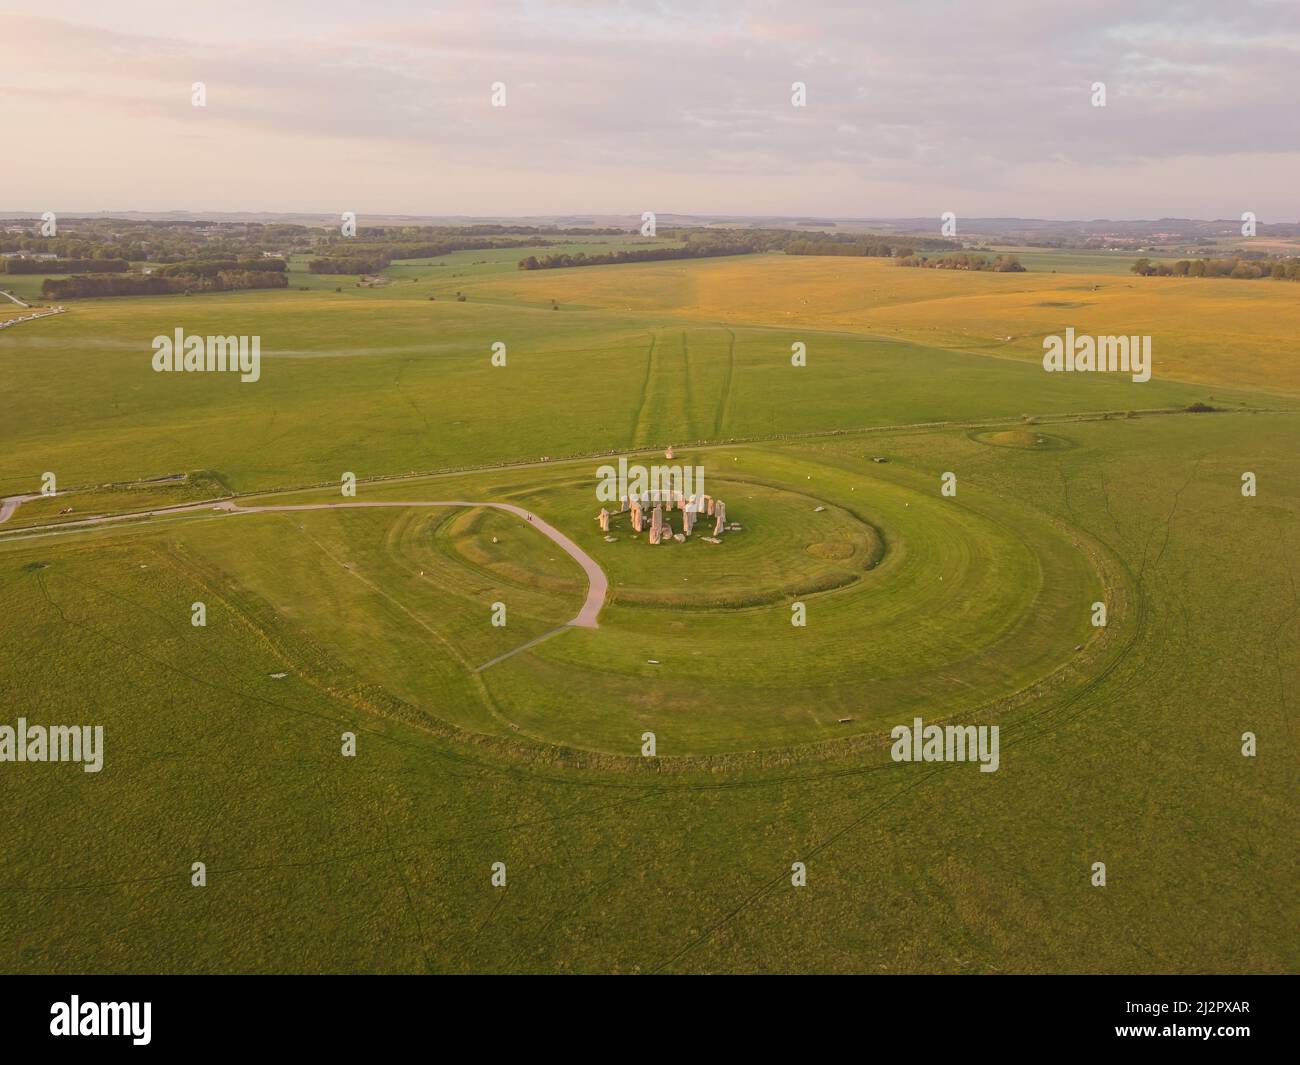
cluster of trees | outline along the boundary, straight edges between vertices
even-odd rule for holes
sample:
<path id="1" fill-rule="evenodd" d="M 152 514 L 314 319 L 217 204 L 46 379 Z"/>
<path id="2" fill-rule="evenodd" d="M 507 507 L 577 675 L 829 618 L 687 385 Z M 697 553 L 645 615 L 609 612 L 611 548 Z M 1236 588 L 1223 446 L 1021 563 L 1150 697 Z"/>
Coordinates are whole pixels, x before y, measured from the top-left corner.
<path id="1" fill-rule="evenodd" d="M 899 238 L 868 234 L 838 233 L 792 234 L 785 230 L 787 239 L 781 248 L 787 255 L 814 255 L 882 257 L 907 257 L 919 250 L 938 250 L 961 249 L 961 244 L 953 240 L 912 235 Z"/>
<path id="2" fill-rule="evenodd" d="M 682 247 L 670 248 L 661 247 L 609 253 L 563 253 L 539 257 L 531 255 L 520 261 L 519 268 L 525 270 L 718 256 L 764 252 L 782 252 L 793 255 L 877 256 L 912 256 L 918 248 L 941 250 L 961 248 L 958 242 L 939 238 L 910 237 L 903 243 L 878 235 L 765 228 L 719 227 L 662 229 L 659 237 L 681 242 Z"/>
<path id="3" fill-rule="evenodd" d="M 904 254 L 904 250 L 882 241 L 869 239 L 848 241 L 838 240 L 802 240 L 792 241 L 783 249 L 787 255 L 814 256 L 818 255 L 841 256 L 889 257 L 899 254 Z M 909 246 L 905 252 L 910 255 L 915 249 Z"/>
<path id="4" fill-rule="evenodd" d="M 1228 277 L 1242 279 L 1270 278 L 1280 280 L 1300 280 L 1300 258 L 1241 258 L 1179 260 L 1175 262 L 1163 262 L 1153 263 L 1148 257 L 1137 259 L 1130 271 L 1140 276 L 1217 277 Z"/>
<path id="5" fill-rule="evenodd" d="M 407 242 L 386 244 L 360 243 L 352 239 L 333 238 L 319 245 L 324 257 L 311 260 L 308 265 L 310 272 L 320 274 L 371 274 L 380 272 L 393 261 L 441 257 L 456 251 L 502 248 L 547 246 L 553 242 L 537 239 L 487 239 L 479 237 L 457 237 L 425 242 Z"/>
<path id="6" fill-rule="evenodd" d="M 137 295 L 156 295 L 184 291 L 187 286 L 184 280 L 136 274 L 93 274 L 75 276 L 64 279 L 48 278 L 42 284 L 42 296 L 49 299 L 62 299 L 74 297 Z"/>
<path id="7" fill-rule="evenodd" d="M 207 290 L 226 291 L 243 289 L 288 288 L 288 278 L 286 273 L 282 271 L 234 269 L 219 271 L 214 278 L 201 279 L 204 283 L 196 289 L 191 285 L 192 290 Z"/>
<path id="8" fill-rule="evenodd" d="M 481 223 L 463 226 L 364 226 L 358 228 L 356 239 L 374 241 L 417 242 L 435 242 L 447 239 L 461 239 L 469 237 L 496 236 L 522 234 L 551 236 L 627 235 L 628 231 L 616 228 L 604 228 L 537 226 L 493 223 Z"/>
<path id="9" fill-rule="evenodd" d="M 42 297 L 49 299 L 61 299 L 81 297 L 176 294 L 200 291 L 229 291 L 247 289 L 287 287 L 288 279 L 286 273 L 267 270 L 226 269 L 211 276 L 186 275 L 170 276 L 158 274 L 96 274 L 78 275 L 67 278 L 47 278 L 42 284 Z"/>
<path id="10" fill-rule="evenodd" d="M 688 246 L 699 245 L 714 247 L 725 246 L 743 247 L 753 252 L 781 251 L 792 238 L 804 235 L 787 230 L 735 227 L 677 227 L 658 231 L 658 237 L 678 241 Z"/>
<path id="11" fill-rule="evenodd" d="M 56 255 L 61 259 L 84 259 L 89 260 L 122 259 L 132 262 L 172 263 L 198 259 L 248 260 L 265 250 L 288 254 L 310 250 L 322 231 L 305 225 L 282 223 L 186 221 L 168 220 L 129 220 L 114 218 L 58 218 L 57 236 L 41 237 L 42 219 L 5 219 L 7 226 L 21 225 L 22 231 L 0 233 L 0 252 L 42 252 Z M 99 265 L 87 269 L 100 272 Z"/>
<path id="12" fill-rule="evenodd" d="M 3 272 L 10 274 L 65 274 L 90 271 L 108 273 L 119 273 L 129 270 L 129 263 L 124 259 L 58 259 L 54 260 L 10 257 L 0 261 L 4 268 Z"/>
<path id="13" fill-rule="evenodd" d="M 901 255 L 895 261 L 901 266 L 941 269 L 995 272 L 1025 272 L 1025 268 L 1014 255 L 998 255 L 990 259 L 986 254 L 957 251 L 932 259 L 926 256 L 913 254 Z"/>
<path id="14" fill-rule="evenodd" d="M 624 251 L 589 254 L 581 252 L 552 254 L 539 257 L 530 255 L 517 263 L 520 270 L 550 269 L 636 262 L 672 260 L 746 254 L 750 254 L 756 251 L 754 247 L 742 245 L 694 243 L 684 247 L 661 247 Z"/>
<path id="15" fill-rule="evenodd" d="M 391 260 L 385 253 L 374 253 L 369 255 L 335 256 L 311 260 L 308 264 L 309 271 L 314 274 L 374 274 L 383 270 Z"/>
<path id="16" fill-rule="evenodd" d="M 659 236 L 688 244 L 729 245 L 745 246 L 757 252 L 772 251 L 795 255 L 838 255 L 855 256 L 872 255 L 887 256 L 899 254 L 900 250 L 937 250 L 960 249 L 960 243 L 948 239 L 913 236 L 897 239 L 887 236 L 857 232 L 827 232 L 819 230 L 799 229 L 725 227 L 660 229 Z"/>

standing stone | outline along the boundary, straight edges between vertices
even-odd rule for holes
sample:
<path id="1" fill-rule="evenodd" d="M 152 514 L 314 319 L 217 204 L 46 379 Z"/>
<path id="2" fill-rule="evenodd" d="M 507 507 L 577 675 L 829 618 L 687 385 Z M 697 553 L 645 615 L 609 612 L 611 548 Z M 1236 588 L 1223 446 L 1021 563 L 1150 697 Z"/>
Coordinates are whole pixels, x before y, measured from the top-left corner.
<path id="1" fill-rule="evenodd" d="M 598 519 L 600 523 L 601 530 L 604 532 L 609 532 L 610 513 L 606 508 L 602 508 L 599 514 Z"/>
<path id="2" fill-rule="evenodd" d="M 706 494 L 704 497 L 706 508 L 707 516 L 713 516 L 715 509 L 715 501 L 713 497 Z"/>
<path id="3" fill-rule="evenodd" d="M 716 538 L 721 537 L 724 530 L 725 523 L 723 517 L 719 514 L 716 520 L 713 535 Z"/>
<path id="4" fill-rule="evenodd" d="M 653 525 L 652 524 L 649 534 L 649 543 L 652 545 L 658 545 L 661 541 L 661 529 Z"/>
<path id="5" fill-rule="evenodd" d="M 674 456 L 674 450 L 672 445 L 669 445 L 665 452 L 665 459 L 672 460 Z"/>
<path id="6" fill-rule="evenodd" d="M 683 533 L 688 536 L 691 534 L 693 525 L 694 515 L 694 502 L 684 508 L 682 513 L 683 519 Z"/>
<path id="7" fill-rule="evenodd" d="M 657 533 L 661 531 L 663 526 L 663 515 L 661 506 L 656 505 L 652 511 L 651 524 L 651 528 L 653 532 Z"/>
<path id="8" fill-rule="evenodd" d="M 643 530 L 643 510 L 638 500 L 634 498 L 631 501 L 631 518 L 634 529 L 638 534 Z"/>
<path id="9" fill-rule="evenodd" d="M 721 500 L 717 500 L 715 504 L 714 513 L 718 516 L 719 520 L 725 522 L 726 509 L 725 502 Z"/>
<path id="10" fill-rule="evenodd" d="M 622 513 L 628 510 L 629 501 L 627 496 L 625 496 L 620 498 L 620 509 L 619 513 Z"/>

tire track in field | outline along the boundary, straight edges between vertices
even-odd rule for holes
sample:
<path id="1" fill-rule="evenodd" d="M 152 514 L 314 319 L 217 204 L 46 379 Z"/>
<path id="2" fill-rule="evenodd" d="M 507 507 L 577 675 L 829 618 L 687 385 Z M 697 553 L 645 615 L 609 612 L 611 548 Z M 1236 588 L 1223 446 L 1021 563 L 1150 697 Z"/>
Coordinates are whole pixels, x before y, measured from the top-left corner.
<path id="1" fill-rule="evenodd" d="M 646 378 L 643 386 L 641 403 L 633 433 L 633 448 L 643 448 L 665 444 L 667 439 L 652 440 L 650 435 L 656 431 L 674 436 L 679 425 L 684 438 L 691 438 L 692 432 L 693 390 L 690 377 L 690 357 L 687 333 L 683 331 L 680 337 L 680 368 L 676 361 L 677 352 L 666 349 L 661 336 L 657 337 L 648 356 Z"/>
<path id="2" fill-rule="evenodd" d="M 690 361 L 687 334 L 684 330 L 681 335 L 683 363 L 682 378 L 683 382 L 684 400 L 682 404 L 682 414 L 684 422 L 683 431 L 687 438 L 692 438 L 693 414 L 694 410 L 693 399 L 693 392 L 690 374 Z"/>
<path id="3" fill-rule="evenodd" d="M 1099 675 L 1058 703 L 1028 717 L 1021 724 L 1046 724 L 1041 731 L 1027 735 L 1017 734 L 1000 746 L 1008 749 L 1022 742 L 1037 740 L 1050 734 L 1087 711 L 1090 707 L 1087 703 L 1066 717 L 1059 717 L 1043 722 L 1043 718 L 1068 710 L 1101 685 L 1127 655 L 1137 641 L 1141 625 L 1140 621 L 1125 648 Z M 773 892 L 787 881 L 789 870 L 784 868 L 773 877 L 766 880 L 674 953 L 649 970 L 651 975 L 664 972 L 698 947 L 709 941 L 716 933 Z M 816 856 L 867 824 L 875 815 L 887 809 L 910 792 L 928 783 L 951 767 L 950 763 L 941 765 L 898 790 L 826 837 L 804 853 L 808 857 Z M 833 776 L 859 773 L 867 769 L 899 769 L 903 763 L 887 763 L 880 766 L 856 767 L 835 773 L 821 774 L 811 779 L 820 780 Z M 1145 608 L 1139 597 L 1139 606 Z"/>
<path id="4" fill-rule="evenodd" d="M 199 823 L 203 825 L 197 836 L 199 841 L 196 853 L 202 853 L 214 830 L 222 820 L 238 794 L 238 789 L 228 789 L 220 800 L 208 811 L 209 817 L 199 817 Z M 37 572 L 35 576 L 37 585 L 47 604 L 56 612 L 63 623 L 71 627 L 75 624 L 63 608 L 50 594 L 44 572 Z M 204 731 L 197 738 L 200 742 L 208 740 L 224 728 L 224 724 L 217 724 L 212 730 Z M 91 623 L 90 631 L 110 643 L 122 647 L 129 647 L 105 636 L 103 632 Z M 148 660 L 155 662 L 163 661 L 141 654 Z M 223 689 L 229 692 L 238 694 L 237 689 Z M 186 675 L 176 667 L 167 667 Z M 211 685 L 219 690 L 221 686 Z"/>
<path id="5" fill-rule="evenodd" d="M 429 954 L 426 937 L 409 881 L 392 840 L 391 827 L 386 818 L 380 818 L 384 831 L 385 847 L 395 873 L 403 889 L 407 906 L 407 911 L 415 926 L 417 937 L 417 945 L 424 963 L 426 973 L 434 973 L 436 969 Z M 384 809 L 381 802 L 376 809 Z"/>
<path id="6" fill-rule="evenodd" d="M 787 881 L 790 869 L 784 869 L 774 877 L 767 880 L 739 903 L 690 940 L 673 954 L 648 971 L 652 975 L 660 973 L 680 960 L 697 947 L 708 941 L 715 933 Z M 805 851 L 806 858 L 801 860 L 811 859 L 872 819 L 875 815 L 893 804 L 909 792 L 940 774 L 943 769 L 935 769 L 906 785 Z"/>
<path id="7" fill-rule="evenodd" d="M 736 338 L 733 329 L 722 327 L 729 337 L 729 345 L 726 369 L 715 417 L 714 434 L 714 439 L 721 439 L 723 428 L 729 414 L 732 384 L 735 364 L 735 348 Z"/>
<path id="8" fill-rule="evenodd" d="M 646 368 L 641 393 L 641 401 L 633 420 L 631 442 L 632 447 L 642 446 L 641 441 L 644 422 L 647 416 L 651 392 L 650 385 L 654 375 L 655 363 L 655 355 L 658 337 L 658 333 L 651 333 L 651 340 L 646 359 Z"/>
<path id="9" fill-rule="evenodd" d="M 1154 571 L 1159 565 L 1168 546 L 1171 535 L 1173 519 L 1183 494 L 1192 483 L 1205 456 L 1201 455 L 1196 460 L 1185 482 L 1175 492 L 1173 501 L 1163 524 L 1163 536 L 1160 546 L 1152 563 L 1151 567 Z M 1143 551 L 1142 563 L 1139 572 L 1139 579 L 1146 574 L 1150 542 L 1150 535 Z"/>
<path id="10" fill-rule="evenodd" d="M 584 801 L 577 804 L 575 809 L 551 816 L 515 822 L 453 836 L 437 836 L 399 843 L 387 838 L 383 844 L 352 851 L 325 855 L 227 866 L 208 865 L 208 872 L 224 875 L 317 868 L 349 863 L 377 857 L 406 855 L 410 852 L 425 853 L 432 847 L 453 847 L 460 844 L 475 843 L 507 833 L 516 833 L 544 826 L 572 823 L 605 815 L 658 796 L 658 791 L 628 798 L 620 798 L 614 802 L 594 808 Z M 164 881 L 178 876 L 174 869 L 159 873 L 109 880 L 92 880 L 34 885 L 24 884 L 0 884 L 0 893 L 22 893 L 42 896 L 59 892 L 87 892 Z"/>
<path id="11" fill-rule="evenodd" d="M 411 360 L 403 359 L 399 365 L 393 381 L 393 388 L 404 402 L 408 404 L 417 417 L 421 420 L 426 433 L 430 431 L 430 425 L 427 417 L 423 411 L 409 394 L 403 390 L 401 382 L 406 368 Z"/>
<path id="12" fill-rule="evenodd" d="M 1135 575 L 1121 559 L 1120 564 L 1133 580 L 1137 618 L 1128 640 L 1113 659 L 1095 676 L 1074 691 L 1006 727 L 1011 737 L 1001 745 L 1006 749 L 1047 737 L 1093 708 L 1084 697 L 1096 692 L 1126 660 L 1141 638 L 1148 612 L 1141 573 Z M 774 877 L 766 880 L 675 952 L 648 971 L 653 975 L 663 972 L 712 938 L 715 934 L 784 884 L 790 872 L 783 867 Z M 806 852 L 808 858 L 817 855 L 865 825 L 878 813 L 882 812 L 910 792 L 930 782 L 948 767 L 944 764 L 903 787 L 826 837 Z M 848 775 L 869 768 L 878 769 L 899 768 L 899 762 L 881 766 L 855 767 L 839 772 Z M 1184 486 L 1177 493 L 1166 523 L 1171 522 Z M 825 779 L 838 773 L 816 774 L 813 779 Z M 1133 681 L 1120 690 L 1133 687 Z"/>

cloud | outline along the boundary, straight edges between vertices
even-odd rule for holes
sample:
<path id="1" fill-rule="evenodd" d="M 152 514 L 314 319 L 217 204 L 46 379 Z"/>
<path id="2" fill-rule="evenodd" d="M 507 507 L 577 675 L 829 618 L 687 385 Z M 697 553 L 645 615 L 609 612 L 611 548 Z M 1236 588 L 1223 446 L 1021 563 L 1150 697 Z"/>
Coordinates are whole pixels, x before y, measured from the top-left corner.
<path id="1" fill-rule="evenodd" d="M 475 187 L 517 188 L 495 212 L 544 210 L 534 193 L 563 186 L 566 204 L 607 199 L 609 175 L 624 172 L 626 189 L 669 185 L 678 209 L 711 210 L 721 205 L 694 202 L 726 180 L 745 179 L 728 198 L 737 213 L 758 208 L 749 188 L 786 183 L 786 211 L 848 213 L 848 203 L 818 203 L 816 189 L 823 178 L 843 195 L 845 174 L 856 174 L 863 195 L 875 188 L 925 187 L 953 202 L 976 195 L 980 212 L 1013 213 L 996 190 L 1020 185 L 1018 176 L 1050 170 L 1062 182 L 1056 214 L 1101 213 L 1076 201 L 1101 192 L 1110 214 L 1121 214 L 1124 179 L 1181 159 L 1213 160 L 1216 173 L 1237 157 L 1292 159 L 1300 65 L 1300 10 L 1291 4 L 1190 2 L 1177 7 L 1146 0 L 1065 5 L 1009 0 L 992 5 L 916 0 L 873 3 L 690 5 L 454 2 L 432 11 L 411 4 L 313 5 L 296 24 L 282 9 L 264 34 L 254 6 L 238 2 L 169 19 L 166 7 L 126 3 L 109 26 L 97 25 L 74 5 L 51 2 L 52 17 L 11 16 L 0 49 L 0 94 L 27 139 L 44 127 L 110 130 L 126 154 L 146 159 L 171 137 L 203 145 L 203 159 L 245 158 L 249 145 L 267 146 L 270 160 L 339 158 L 327 183 L 375 184 L 372 159 L 408 168 L 408 197 L 432 177 L 450 185 L 445 198 L 475 201 Z M 1267 174 L 1241 177 L 1239 189 L 1206 189 L 1195 173 L 1170 193 L 1171 207 L 1195 196 L 1207 206 L 1217 198 L 1282 203 L 1296 173 Z M 27 188 L 48 188 L 69 161 L 69 147 L 45 144 L 27 157 Z M 239 207 L 261 207 L 278 182 L 272 175 L 236 174 L 229 177 Z M 201 79 L 208 87 L 208 107 L 190 107 L 190 83 Z M 807 83 L 808 107 L 790 106 L 793 81 Z M 507 107 L 490 106 L 491 84 L 507 85 Z M 1107 107 L 1090 105 L 1094 81 L 1107 84 Z M 387 172 L 380 182 L 391 194 L 402 185 Z M 909 201 L 882 213 L 909 213 L 921 205 Z"/>

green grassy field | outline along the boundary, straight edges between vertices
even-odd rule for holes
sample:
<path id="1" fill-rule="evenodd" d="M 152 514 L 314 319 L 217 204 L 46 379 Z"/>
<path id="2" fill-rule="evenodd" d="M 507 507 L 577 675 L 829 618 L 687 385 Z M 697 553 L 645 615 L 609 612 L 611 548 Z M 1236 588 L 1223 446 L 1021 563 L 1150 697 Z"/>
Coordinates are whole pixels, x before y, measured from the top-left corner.
<path id="1" fill-rule="evenodd" d="M 1281 286 L 1221 280 L 1168 289 L 1144 321 L 1170 346 L 1183 307 L 1222 359 L 1207 363 L 1191 348 L 1145 385 L 1106 375 L 1048 375 L 1028 357 L 971 342 L 998 315 L 1052 301 L 1044 281 L 766 256 L 519 274 L 516 249 L 395 265 L 375 289 L 295 272 L 290 291 L 69 302 L 68 314 L 0 332 L 7 396 L 0 495 L 37 491 L 46 470 L 68 495 L 27 502 L 0 526 L 0 720 L 105 725 L 104 771 L 88 775 L 74 765 L 0 765 L 0 966 L 8 971 L 319 972 L 1279 972 L 1296 970 L 1294 678 L 1300 669 L 1296 575 L 1300 390 Z M 609 543 L 596 525 L 595 468 L 617 453 L 650 464 L 672 442 L 741 529 L 653 549 L 617 514 Z M 579 565 L 523 520 L 485 507 L 347 509 L 236 515 L 202 509 L 142 517 L 139 512 L 237 493 L 241 505 L 338 502 L 344 472 L 358 475 L 357 502 L 516 502 L 567 533 L 610 579 L 599 629 L 571 629 L 479 670 L 573 617 L 588 588 Z M 152 373 L 150 339 L 176 328 L 262 336 L 261 381 Z M 1001 768 L 891 761 L 888 733 L 916 717 L 1000 726 Z M 1120 329 L 1138 298 L 1126 288 L 1090 295 L 1089 321 Z M 1227 308 L 1243 300 L 1276 313 L 1247 329 Z M 67 525 L 99 513 L 135 513 L 121 524 Z M 790 885 L 794 861 L 807 863 L 808 887 Z M 808 366 L 790 366 L 793 342 L 807 344 Z M 207 887 L 191 887 L 192 862 L 206 863 Z M 357 734 L 357 757 L 341 757 L 342 733 Z M 489 364 L 495 340 L 507 343 L 507 366 Z M 507 886 L 491 886 L 491 863 L 506 863 Z M 1096 861 L 1107 863 L 1107 887 L 1088 882 Z M 191 626 L 192 603 L 206 603 L 207 626 Z M 1241 756 L 1245 731 L 1258 736 L 1258 756 Z M 1212 396 L 1218 414 L 1182 410 Z"/>
<path id="2" fill-rule="evenodd" d="M 994 245 L 995 252 L 1014 254 L 1028 271 L 1035 272 L 1078 274 L 1131 275 L 1131 267 L 1143 254 L 1133 251 L 1096 251 L 1065 249 L 1048 249 L 1009 245 Z M 1177 257 L 1148 253 L 1145 257 L 1155 262 L 1176 261 Z"/>
<path id="3" fill-rule="evenodd" d="M 966 351 L 852 332 L 676 321 L 644 310 L 571 305 L 567 291 L 558 312 L 540 294 L 583 283 L 585 274 L 605 297 L 611 273 L 639 287 L 647 277 L 717 270 L 708 261 L 537 272 L 509 282 L 527 290 L 498 292 L 490 276 L 464 301 L 421 298 L 422 281 L 405 300 L 378 289 L 238 293 L 76 301 L 66 314 L 6 330 L 0 364 L 12 386 L 5 429 L 7 456 L 0 493 L 36 490 L 42 472 L 55 471 L 62 486 L 77 487 L 206 469 L 240 492 L 337 480 L 347 470 L 363 477 L 707 440 L 759 439 L 874 426 L 1187 405 L 1213 395 L 1219 404 L 1295 403 L 1268 387 L 1276 375 L 1267 367 L 1250 374 L 1258 389 L 1188 384 L 1159 374 L 1142 386 L 1111 376 L 1048 375 L 988 343 L 989 358 L 971 359 Z M 234 375 L 156 374 L 149 369 L 154 335 L 170 335 L 179 326 L 189 333 L 261 336 L 262 379 L 243 384 Z M 790 366 L 791 344 L 807 344 L 810 366 Z M 507 366 L 491 366 L 492 343 L 506 344 Z M 935 273 L 882 267 L 893 275 Z M 1244 282 L 1228 294 L 1250 297 Z"/>

